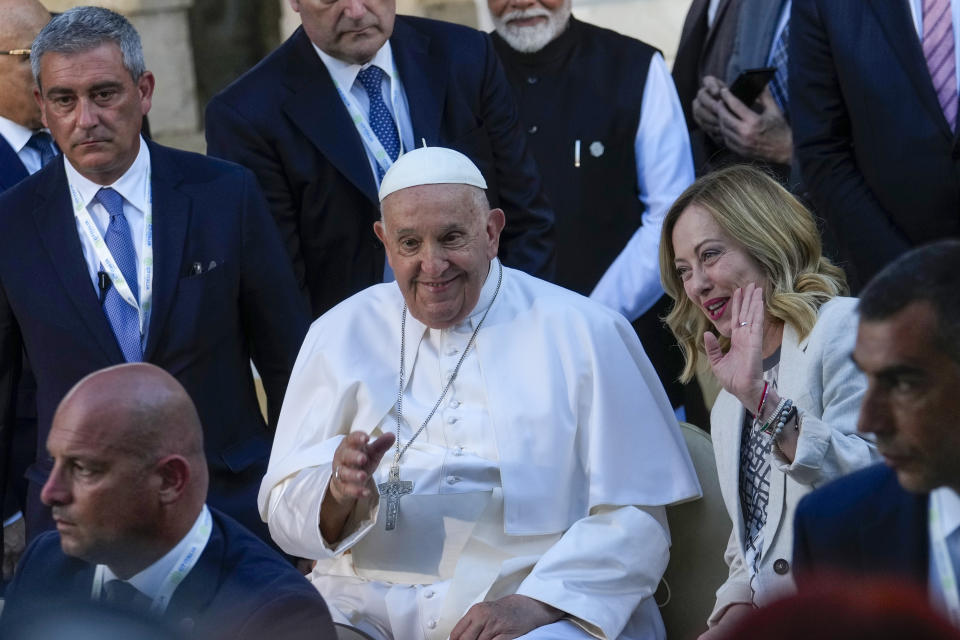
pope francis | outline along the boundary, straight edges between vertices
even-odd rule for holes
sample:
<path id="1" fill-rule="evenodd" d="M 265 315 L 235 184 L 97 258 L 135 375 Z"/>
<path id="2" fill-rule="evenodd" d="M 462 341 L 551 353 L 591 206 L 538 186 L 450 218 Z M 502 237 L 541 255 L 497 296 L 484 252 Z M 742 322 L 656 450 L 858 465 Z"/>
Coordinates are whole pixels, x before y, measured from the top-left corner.
<path id="1" fill-rule="evenodd" d="M 312 324 L 290 379 L 268 470 L 259 493 L 259 509 L 277 543 L 290 554 L 318 560 L 310 579 L 325 597 L 335 617 L 378 638 L 456 640 L 663 638 L 664 628 L 652 595 L 666 566 L 670 542 L 664 506 L 697 497 L 700 489 L 667 397 L 627 320 L 583 297 L 501 265 L 496 257 L 505 214 L 488 206 L 483 175 L 466 156 L 437 146 L 407 152 L 386 173 L 379 193 L 383 218 L 374 225 L 398 281 L 373 286 L 336 306 Z"/>

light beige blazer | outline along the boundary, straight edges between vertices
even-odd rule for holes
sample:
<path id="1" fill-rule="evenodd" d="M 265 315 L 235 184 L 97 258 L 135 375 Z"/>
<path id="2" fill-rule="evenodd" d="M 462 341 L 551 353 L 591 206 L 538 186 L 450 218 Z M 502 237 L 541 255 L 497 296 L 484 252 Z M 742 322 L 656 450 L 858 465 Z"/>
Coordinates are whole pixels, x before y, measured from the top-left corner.
<path id="1" fill-rule="evenodd" d="M 764 529 L 759 573 L 752 579 L 744 558 L 744 524 L 739 495 L 739 460 L 744 408 L 734 396 L 722 390 L 711 412 L 711 429 L 721 492 L 733 525 L 725 556 L 730 575 L 717 591 L 717 601 L 709 622 L 712 627 L 732 603 L 763 604 L 794 589 L 791 568 L 794 508 L 801 497 L 822 484 L 879 460 L 873 441 L 857 433 L 856 426 L 866 381 L 851 360 L 857 329 L 856 299 L 839 297 L 831 300 L 820 309 L 816 325 L 806 339 L 799 340 L 796 330 L 788 323 L 784 329 L 778 376 L 778 394 L 793 401 L 803 416 L 795 460 L 790 464 L 773 448 L 773 467 L 770 474 L 770 496 Z"/>

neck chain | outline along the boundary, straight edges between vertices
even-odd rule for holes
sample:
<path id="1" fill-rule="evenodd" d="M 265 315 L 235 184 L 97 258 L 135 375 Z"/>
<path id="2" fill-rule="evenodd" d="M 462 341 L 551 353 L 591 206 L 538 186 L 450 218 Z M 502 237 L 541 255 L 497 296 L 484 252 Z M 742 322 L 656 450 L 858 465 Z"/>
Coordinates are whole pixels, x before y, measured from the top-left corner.
<path id="1" fill-rule="evenodd" d="M 438 399 L 419 428 L 401 448 L 400 441 L 400 427 L 402 419 L 402 401 L 405 377 L 405 327 L 408 307 L 404 304 L 402 317 L 399 380 L 397 399 L 395 454 L 390 470 L 388 481 L 378 485 L 381 496 L 387 498 L 386 530 L 395 529 L 399 508 L 399 498 L 412 492 L 413 486 L 412 481 L 399 481 L 399 462 L 403 455 L 426 427 L 440 405 L 457 376 L 462 364 L 497 297 L 502 283 L 502 265 L 498 262 L 499 271 L 497 284 L 491 301 L 473 332 L 458 362 L 449 378 L 446 382 Z"/>

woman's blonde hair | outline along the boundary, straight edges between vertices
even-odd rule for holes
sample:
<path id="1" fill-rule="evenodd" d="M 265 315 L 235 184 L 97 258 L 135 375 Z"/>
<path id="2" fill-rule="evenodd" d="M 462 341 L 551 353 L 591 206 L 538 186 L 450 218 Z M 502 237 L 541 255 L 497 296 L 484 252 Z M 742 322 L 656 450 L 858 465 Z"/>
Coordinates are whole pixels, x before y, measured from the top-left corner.
<path id="1" fill-rule="evenodd" d="M 664 220 L 659 252 L 661 278 L 665 291 L 675 302 L 666 319 L 684 354 L 685 366 L 679 378 L 685 383 L 693 377 L 700 357 L 704 355 L 703 333 L 714 328 L 698 305 L 688 298 L 674 262 L 673 230 L 680 215 L 691 205 L 696 205 L 709 212 L 728 237 L 741 244 L 765 274 L 767 282 L 764 292 L 765 310 L 770 315 L 792 325 L 803 339 L 807 336 L 815 324 L 820 306 L 833 297 L 847 293 L 848 289 L 843 271 L 822 255 L 821 239 L 813 216 L 793 195 L 759 169 L 739 164 L 699 178 L 675 201 Z M 720 336 L 722 348 L 727 349 L 730 341 Z"/>

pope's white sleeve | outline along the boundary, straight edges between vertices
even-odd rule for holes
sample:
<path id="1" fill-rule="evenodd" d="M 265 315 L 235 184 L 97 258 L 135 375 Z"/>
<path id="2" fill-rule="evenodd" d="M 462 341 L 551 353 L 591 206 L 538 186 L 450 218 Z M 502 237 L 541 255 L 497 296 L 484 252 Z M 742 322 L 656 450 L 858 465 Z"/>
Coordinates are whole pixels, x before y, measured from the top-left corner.
<path id="1" fill-rule="evenodd" d="M 367 533 L 376 523 L 379 507 L 379 495 L 374 485 L 370 497 L 360 499 L 346 523 L 340 540 L 331 546 L 321 535 L 319 525 L 321 505 L 332 475 L 330 463 L 321 466 L 304 469 L 276 485 L 270 492 L 267 523 L 271 536 L 281 549 L 294 556 L 312 559 L 330 558 L 341 554 L 349 549 Z"/>
<path id="2" fill-rule="evenodd" d="M 616 639 L 641 601 L 653 596 L 668 563 L 670 542 L 664 507 L 597 507 L 592 514 L 574 523 L 540 559 L 519 587 L 517 593 L 543 602 L 562 610 L 587 631 L 599 638 Z"/>
<path id="3" fill-rule="evenodd" d="M 635 139 L 635 149 L 638 195 L 645 208 L 640 226 L 594 288 L 590 298 L 617 311 L 632 321 L 647 311 L 663 294 L 660 278 L 658 253 L 662 223 L 671 204 L 695 178 L 694 167 L 688 132 L 675 86 L 661 55 L 656 53 L 651 61 L 645 85 L 640 120 Z"/>

